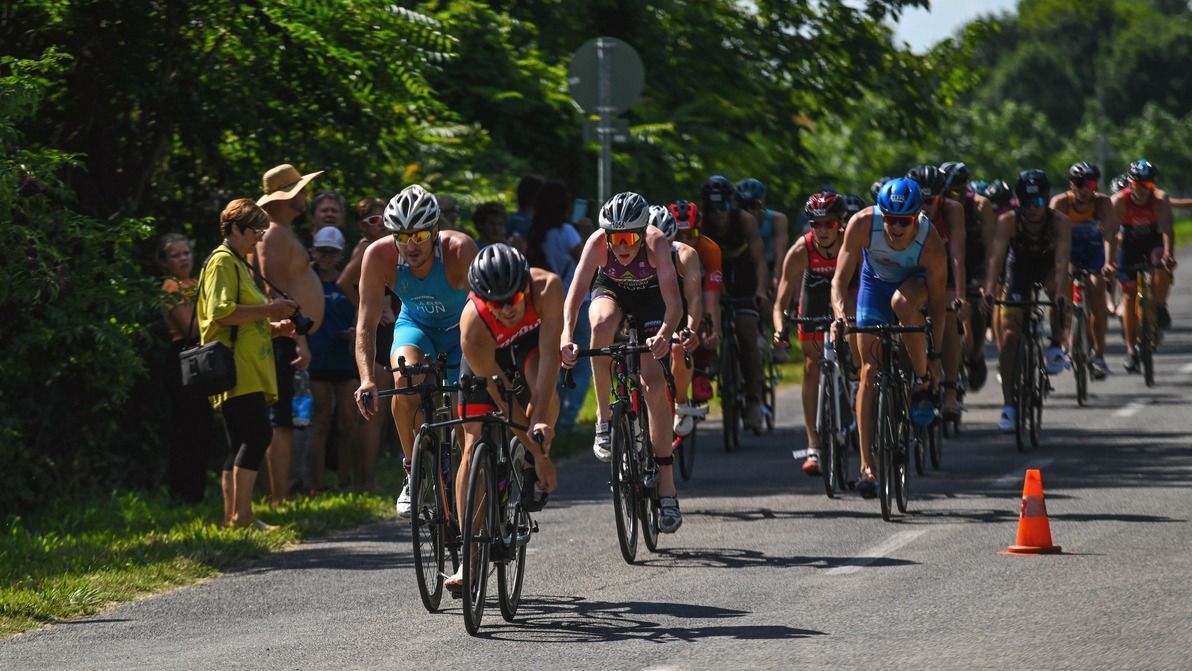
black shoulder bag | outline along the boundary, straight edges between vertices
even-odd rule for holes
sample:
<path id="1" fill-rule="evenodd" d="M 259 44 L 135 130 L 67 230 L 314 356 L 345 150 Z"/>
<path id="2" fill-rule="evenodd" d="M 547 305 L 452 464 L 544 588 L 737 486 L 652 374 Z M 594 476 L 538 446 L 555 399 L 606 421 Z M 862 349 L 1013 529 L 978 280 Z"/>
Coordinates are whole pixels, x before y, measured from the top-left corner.
<path id="1" fill-rule="evenodd" d="M 188 348 L 179 353 L 182 378 L 182 387 L 201 396 L 211 396 L 229 391 L 236 386 L 236 370 L 234 356 L 234 346 L 238 331 L 238 326 L 231 326 L 231 348 L 218 340 L 202 345 Z M 201 280 L 196 295 L 195 308 L 192 312 L 191 326 L 188 331 L 193 331 L 197 313 L 198 300 L 201 295 Z M 237 304 L 239 301 L 239 269 L 237 265 Z M 224 250 L 216 249 L 211 256 Z"/>

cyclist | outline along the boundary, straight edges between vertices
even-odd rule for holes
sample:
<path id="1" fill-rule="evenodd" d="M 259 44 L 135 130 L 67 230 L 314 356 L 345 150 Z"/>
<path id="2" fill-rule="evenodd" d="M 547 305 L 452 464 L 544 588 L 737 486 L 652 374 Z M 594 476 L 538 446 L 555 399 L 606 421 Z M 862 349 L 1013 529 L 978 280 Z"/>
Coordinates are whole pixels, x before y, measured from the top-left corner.
<path id="1" fill-rule="evenodd" d="M 702 304 L 704 312 L 703 328 L 700 333 L 700 347 L 693 352 L 692 394 L 697 402 L 708 401 L 712 396 L 712 386 L 707 372 L 719 341 L 720 333 L 720 307 L 719 300 L 723 285 L 721 253 L 719 246 L 708 237 L 700 235 L 701 216 L 696 205 L 690 201 L 680 200 L 669 204 L 669 210 L 677 224 L 677 241 L 696 250 L 702 270 Z M 676 413 L 674 432 L 680 436 L 687 436 L 694 428 L 694 417 L 706 415 L 706 409 L 696 408 L 689 400 L 687 387 L 679 384 L 676 375 L 675 405 Z"/>
<path id="2" fill-rule="evenodd" d="M 1009 301 L 1029 301 L 1035 283 L 1042 283 L 1054 306 L 1051 312 L 1051 342 L 1045 357 L 1048 374 L 1057 374 L 1063 369 L 1064 357 L 1061 347 L 1065 307 L 1072 286 L 1068 272 L 1071 223 L 1066 215 L 1049 207 L 1050 183 L 1045 171 L 1029 168 L 1019 174 L 1014 191 L 1020 206 L 999 216 L 997 232 L 990 249 L 983 295 L 986 310 L 991 309 L 998 277 L 997 268 L 1005 268 L 1005 294 Z M 1010 433 L 1015 428 L 1016 410 L 1013 404 L 1014 372 L 1023 322 L 1022 308 L 1002 306 L 999 348 L 999 368 L 1001 372 L 1004 407 L 999 419 L 999 430 Z"/>
<path id="3" fill-rule="evenodd" d="M 557 485 L 556 470 L 549 456 L 559 409 L 557 382 L 563 303 L 562 280 L 554 273 L 538 268 L 531 269 L 525 256 L 507 243 L 495 243 L 487 246 L 477 254 L 468 271 L 469 294 L 460 322 L 460 339 L 464 357 L 460 375 L 473 374 L 490 378 L 488 390 L 466 392 L 461 400 L 460 415 L 482 415 L 498 409 L 513 421 L 528 426 L 531 432 L 540 432 L 543 438 L 541 445 L 524 432 L 513 430 L 527 452 L 527 467 L 532 469 L 521 489 L 522 501 L 530 511 L 539 509 L 544 500 L 533 503 L 533 484 L 536 480 L 544 492 L 553 491 Z M 478 423 L 464 424 L 464 437 L 461 464 L 471 464 L 473 447 L 481 436 L 482 425 Z M 456 511 L 465 511 L 469 469 L 461 466 L 456 473 Z M 499 376 L 506 389 L 514 391 L 515 409 L 505 408 L 505 397 L 499 394 L 492 376 Z M 450 589 L 457 589 L 463 582 L 462 567 L 443 584 Z"/>
<path id="4" fill-rule="evenodd" d="M 956 306 L 956 313 L 946 313 L 946 322 L 942 341 L 938 341 L 942 355 L 944 378 L 941 385 L 944 391 L 942 413 L 946 419 L 958 419 L 960 413 L 956 388 L 962 352 L 957 319 L 967 323 L 968 305 L 963 294 L 963 288 L 967 286 L 965 273 L 966 231 L 964 207 L 958 202 L 945 196 L 949 185 L 949 178 L 946 172 L 932 165 L 923 165 L 911 169 L 906 176 L 919 184 L 924 202 L 923 212 L 933 224 L 948 250 L 947 303 Z"/>
<path id="5" fill-rule="evenodd" d="M 1079 162 L 1071 166 L 1068 173 L 1070 189 L 1053 197 L 1049 207 L 1067 215 L 1072 224 L 1070 261 L 1073 268 L 1088 272 L 1088 282 L 1091 290 L 1085 298 L 1091 309 L 1093 358 L 1089 361 L 1093 379 L 1103 380 L 1109 372 L 1103 356 L 1106 334 L 1107 304 L 1104 277 L 1107 249 L 1104 231 L 1112 226 L 1114 211 L 1110 196 L 1096 190 L 1101 173 L 1097 167 L 1086 162 Z"/>
<path id="6" fill-rule="evenodd" d="M 831 317 L 831 285 L 843 239 L 844 217 L 847 213 L 844 198 L 829 190 L 810 195 L 804 209 L 811 231 L 796 240 L 784 258 L 777 298 L 772 310 L 775 347 L 790 347 L 781 336 L 786 330 L 785 315 L 793 299 L 798 295 L 798 313 L 800 317 Z M 820 475 L 820 450 L 816 422 L 820 363 L 823 344 L 823 333 L 799 325 L 798 334 L 804 357 L 804 376 L 802 386 L 802 400 L 808 447 L 802 470 L 809 475 Z"/>
<path id="7" fill-rule="evenodd" d="M 592 326 L 591 347 L 599 348 L 611 345 L 624 316 L 631 316 L 648 337 L 645 343 L 654 356 L 642 358 L 641 372 L 650 422 L 650 437 L 659 467 L 660 532 L 676 532 L 682 523 L 674 481 L 671 407 L 661 361 L 671 352 L 671 339 L 682 314 L 681 296 L 668 240 L 662 231 L 648 226 L 649 206 L 641 195 L 624 191 L 614 196 L 604 204 L 599 213 L 599 227 L 586 241 L 566 299 L 560 349 L 562 366 L 570 368 L 576 364 L 578 347 L 572 338 L 578 311 L 588 287 L 593 287 L 589 312 Z M 611 459 L 610 409 L 606 402 L 611 393 L 611 370 L 607 363 L 592 359 L 598 416 L 593 452 L 603 462 Z"/>
<path id="8" fill-rule="evenodd" d="M 685 355 L 695 350 L 699 343 L 698 335 L 703 319 L 703 307 L 701 284 L 701 267 L 698 252 L 691 246 L 676 241 L 678 223 L 667 207 L 654 205 L 649 208 L 650 217 L 649 225 L 662 231 L 670 242 L 672 258 L 680 283 L 683 314 L 680 320 L 686 326 L 681 332 L 681 342 L 672 345 L 671 370 L 675 385 L 675 394 L 673 430 L 676 435 L 687 436 L 694 427 L 694 416 L 707 413 L 696 409 L 687 400 L 687 392 L 692 380 L 692 369 Z M 679 394 L 680 389 L 684 392 L 681 398 Z"/>
<path id="9" fill-rule="evenodd" d="M 948 179 L 946 193 L 947 197 L 960 203 L 963 209 L 965 226 L 965 298 L 970 301 L 979 299 L 985 272 L 986 253 L 996 229 L 996 216 L 993 204 L 973 187 L 984 188 L 975 181 L 969 181 L 969 170 L 964 162 L 946 162 L 939 167 Z M 965 357 L 969 373 L 969 387 L 975 391 L 982 389 L 988 374 L 984 354 L 986 324 L 982 311 L 970 309 L 965 326 Z"/>
<path id="10" fill-rule="evenodd" d="M 789 246 L 789 219 L 786 214 L 766 207 L 764 203 L 766 188 L 763 182 L 755 178 L 747 178 L 738 182 L 735 188 L 735 194 L 739 207 L 753 215 L 759 223 L 759 232 L 762 238 L 765 259 L 775 288 L 777 284 L 777 268 L 775 264 L 784 258 Z"/>
<path id="11" fill-rule="evenodd" d="M 384 209 L 383 224 L 392 234 L 372 242 L 364 253 L 360 283 L 360 308 L 357 321 L 356 361 L 361 382 L 356 392 L 357 406 L 366 420 L 376 413 L 378 402 L 372 364 L 375 354 L 375 331 L 384 307 L 386 290 L 394 292 L 403 303 L 394 327 L 394 338 L 389 357 L 392 367 L 402 357 L 411 364 L 434 359 L 439 352 L 447 352 L 450 382 L 456 380 L 461 357 L 459 324 L 468 293 L 468 269 L 477 252 L 476 243 L 463 232 L 439 230 L 439 208 L 435 196 L 418 185 L 410 185 L 392 198 Z M 397 501 L 397 516 L 408 519 L 411 512 L 409 477 L 415 428 L 419 423 L 419 397 L 411 395 L 400 395 L 393 398 L 393 415 L 407 477 Z M 407 378 L 395 370 L 393 376 L 396 387 L 406 386 Z M 366 406 L 362 398 L 365 393 L 371 394 L 371 403 Z M 409 382 L 417 385 L 424 376 L 412 376 Z"/>
<path id="12" fill-rule="evenodd" d="M 834 335 L 847 330 L 849 285 L 860 262 L 861 278 L 856 313 L 858 326 L 865 327 L 883 324 L 923 324 L 924 306 L 932 320 L 935 342 L 942 340 L 946 310 L 947 250 L 927 217 L 922 213 L 923 197 L 918 183 L 913 179 L 897 178 L 889 181 L 879 191 L 876 205 L 861 211 L 847 225 L 831 286 Z M 858 492 L 865 498 L 873 498 L 877 491 L 872 452 L 876 377 L 881 364 L 881 343 L 876 335 L 860 333 L 859 344 L 862 364 L 861 379 L 856 404 L 861 453 L 860 478 L 857 485 Z M 929 402 L 928 377 L 937 383 L 943 378 L 937 355 L 929 360 L 925 334 L 907 334 L 903 338 L 916 380 L 912 401 L 916 422 L 934 413 Z"/>
<path id="13" fill-rule="evenodd" d="M 745 386 L 746 406 L 744 416 L 744 426 L 758 433 L 763 429 L 762 400 L 762 359 L 758 344 L 760 314 L 765 312 L 769 282 L 759 224 L 751 213 L 732 207 L 735 191 L 731 183 L 724 177 L 716 175 L 708 178 L 702 187 L 704 225 L 701 231 L 720 246 L 724 265 L 726 290 L 729 297 L 737 299 L 753 299 L 754 307 L 736 308 L 734 323 Z"/>
<path id="14" fill-rule="evenodd" d="M 1117 270 L 1122 293 L 1120 314 L 1123 318 L 1123 333 L 1128 353 L 1127 371 L 1134 373 L 1140 370 L 1137 354 L 1134 350 L 1134 340 L 1138 325 L 1136 310 L 1136 276 L 1123 270 L 1148 260 L 1163 266 L 1153 271 L 1151 289 L 1159 328 L 1169 328 L 1171 322 L 1166 303 L 1171 283 L 1170 271 L 1175 265 L 1173 254 L 1173 215 L 1168 193 L 1154 186 L 1158 171 L 1148 160 L 1141 159 L 1132 163 L 1128 172 L 1129 186 L 1113 195 L 1111 201 L 1116 216 L 1105 232 L 1110 242 L 1108 251 L 1115 264 L 1110 266 L 1111 270 Z M 1120 247 L 1117 239 L 1120 230 Z"/>
<path id="15" fill-rule="evenodd" d="M 1014 197 L 1012 189 L 1005 181 L 998 179 L 990 183 L 983 194 L 992 202 L 995 216 L 999 217 L 1006 212 L 1010 211 L 1017 206 L 1017 201 Z M 996 344 L 1002 342 L 1001 327 L 1001 309 L 993 312 L 990 320 L 994 343 Z M 1004 267 L 997 270 L 997 282 L 996 295 L 1000 295 L 1004 289 Z M 991 246 L 987 246 L 987 256 Z"/>

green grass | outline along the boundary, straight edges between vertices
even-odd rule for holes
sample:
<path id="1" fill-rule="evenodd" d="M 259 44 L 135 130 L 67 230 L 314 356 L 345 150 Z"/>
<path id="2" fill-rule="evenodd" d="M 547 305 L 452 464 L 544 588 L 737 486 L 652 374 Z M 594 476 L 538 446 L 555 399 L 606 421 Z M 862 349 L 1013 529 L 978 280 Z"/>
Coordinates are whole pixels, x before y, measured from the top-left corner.
<path id="1" fill-rule="evenodd" d="M 274 510 L 260 503 L 255 510 L 265 520 L 280 527 L 271 532 L 221 528 L 222 505 L 218 498 L 198 506 L 173 505 L 164 495 L 126 492 L 82 502 L 60 503 L 29 518 L 9 518 L 0 532 L 0 637 L 6 637 L 48 623 L 93 614 L 108 605 L 219 575 L 223 569 L 278 551 L 299 540 L 392 517 L 392 496 L 356 493 L 332 493 L 292 501 Z M 383 477 L 395 492 L 399 467 L 391 463 Z"/>
<path id="2" fill-rule="evenodd" d="M 1177 248 L 1188 245 L 1192 239 L 1192 218 L 1177 218 L 1174 225 L 1174 243 Z"/>

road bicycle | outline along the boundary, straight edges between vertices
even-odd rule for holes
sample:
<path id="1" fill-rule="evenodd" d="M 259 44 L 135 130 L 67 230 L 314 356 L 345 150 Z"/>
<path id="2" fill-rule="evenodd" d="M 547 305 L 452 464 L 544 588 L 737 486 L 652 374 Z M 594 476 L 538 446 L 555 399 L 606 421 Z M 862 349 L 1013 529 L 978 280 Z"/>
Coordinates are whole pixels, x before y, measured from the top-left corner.
<path id="1" fill-rule="evenodd" d="M 606 347 L 579 351 L 577 357 L 607 356 L 612 360 L 613 384 L 610 427 L 610 436 L 612 445 L 610 486 L 613 493 L 614 511 L 620 550 L 625 562 L 632 564 L 636 560 L 638 532 L 650 552 L 656 551 L 658 542 L 660 510 L 657 486 L 659 474 L 650 437 L 648 411 L 640 378 L 640 355 L 650 353 L 631 317 L 626 317 L 627 340 Z M 659 361 L 673 398 L 674 383 L 668 358 Z M 564 380 L 570 387 L 572 383 L 570 369 Z"/>
<path id="2" fill-rule="evenodd" d="M 1137 355 L 1143 372 L 1145 385 L 1152 388 L 1155 384 L 1153 354 L 1159 343 L 1159 332 L 1156 309 L 1150 295 L 1150 287 L 1156 266 L 1148 261 L 1122 269 L 1127 274 L 1134 274 L 1136 278 L 1136 310 L 1138 325 L 1135 331 L 1134 350 Z"/>
<path id="3" fill-rule="evenodd" d="M 1013 405 L 1016 409 L 1015 426 L 1016 446 L 1018 451 L 1024 451 L 1028 439 L 1032 447 L 1038 447 L 1042 420 L 1043 403 L 1052 389 L 1045 363 L 1044 350 L 1042 345 L 1043 337 L 1044 308 L 1053 308 L 1051 301 L 1038 301 L 1037 296 L 1043 285 L 1036 283 L 1032 288 L 1027 300 L 1015 301 L 993 301 L 998 306 L 1023 309 L 1024 314 L 1022 330 L 1018 339 L 1017 357 L 1012 380 Z"/>
<path id="4" fill-rule="evenodd" d="M 928 348 L 931 352 L 931 319 L 923 326 L 909 326 L 881 324 L 867 327 L 851 326 L 849 332 L 877 335 L 880 339 L 882 350 L 882 360 L 875 386 L 877 396 L 876 411 L 876 424 L 873 437 L 873 452 L 878 461 L 878 486 L 883 520 L 890 521 L 896 506 L 899 513 L 906 513 L 909 499 L 908 464 L 913 438 L 910 416 L 910 401 L 912 381 L 908 366 L 903 363 L 905 356 L 901 335 L 908 333 L 925 333 L 928 338 Z"/>
<path id="5" fill-rule="evenodd" d="M 848 380 L 847 371 L 851 369 L 850 349 L 844 341 L 834 342 L 829 333 L 833 317 L 797 317 L 787 316 L 787 324 L 802 325 L 805 331 L 824 333 L 824 347 L 820 362 L 816 408 L 815 428 L 820 454 L 820 470 L 827 497 L 832 498 L 855 485 L 849 478 L 849 455 L 859 450 L 859 442 L 854 414 L 855 400 L 855 384 Z"/>
<path id="6" fill-rule="evenodd" d="M 1072 274 L 1073 292 L 1073 315 L 1070 348 L 1070 359 L 1075 381 L 1077 404 L 1083 406 L 1087 404 L 1088 396 L 1088 384 L 1091 373 L 1091 352 L 1092 332 L 1090 307 L 1086 299 L 1091 289 L 1088 279 L 1089 275 L 1087 270 L 1076 268 Z"/>

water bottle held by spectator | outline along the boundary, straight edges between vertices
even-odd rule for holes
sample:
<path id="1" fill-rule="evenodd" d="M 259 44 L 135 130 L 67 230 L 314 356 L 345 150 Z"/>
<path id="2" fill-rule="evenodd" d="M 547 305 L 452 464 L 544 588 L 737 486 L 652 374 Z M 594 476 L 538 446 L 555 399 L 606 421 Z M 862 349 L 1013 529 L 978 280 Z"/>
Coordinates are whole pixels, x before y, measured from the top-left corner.
<path id="1" fill-rule="evenodd" d="M 293 424 L 297 427 L 305 427 L 310 425 L 312 417 L 313 399 L 311 391 L 309 374 L 304 370 L 296 370 L 293 377 L 294 393 L 292 404 Z"/>

